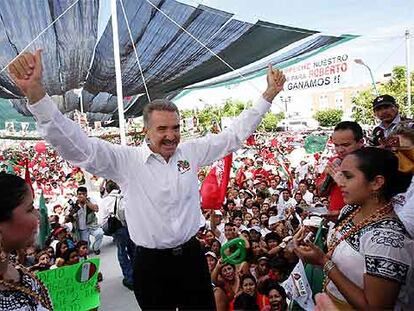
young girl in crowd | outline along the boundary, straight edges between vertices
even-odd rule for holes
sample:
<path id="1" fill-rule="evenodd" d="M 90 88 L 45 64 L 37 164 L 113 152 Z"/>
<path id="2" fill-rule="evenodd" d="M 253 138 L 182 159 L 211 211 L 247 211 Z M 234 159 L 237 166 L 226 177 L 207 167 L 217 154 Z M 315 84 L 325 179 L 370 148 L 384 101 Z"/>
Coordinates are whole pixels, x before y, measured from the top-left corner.
<path id="1" fill-rule="evenodd" d="M 40 251 L 36 256 L 36 264 L 30 267 L 29 270 L 33 272 L 36 271 L 42 271 L 49 270 L 50 266 L 50 257 L 47 251 Z"/>

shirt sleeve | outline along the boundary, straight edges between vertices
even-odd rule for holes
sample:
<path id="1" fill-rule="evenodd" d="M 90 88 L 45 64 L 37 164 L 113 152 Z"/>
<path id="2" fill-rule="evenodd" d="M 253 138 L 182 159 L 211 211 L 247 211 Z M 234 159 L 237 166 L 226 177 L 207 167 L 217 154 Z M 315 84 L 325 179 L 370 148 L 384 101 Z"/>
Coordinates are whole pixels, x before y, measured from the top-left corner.
<path id="1" fill-rule="evenodd" d="M 86 134 L 76 123 L 66 117 L 61 113 L 48 95 L 47 95 L 34 105 L 28 105 L 28 110 L 32 113 L 37 122 L 38 130 L 45 140 L 53 146 L 64 159 L 72 163 L 73 165 L 81 167 L 93 174 L 99 176 L 112 179 L 117 182 L 121 182 L 124 175 L 122 169 L 121 163 L 128 163 L 126 158 L 128 147 L 111 144 L 97 138 L 89 138 Z"/>
<path id="2" fill-rule="evenodd" d="M 270 109 L 271 104 L 261 97 L 256 104 L 251 108 L 244 111 L 233 121 L 231 125 L 218 134 L 210 134 L 198 139 L 193 140 L 188 142 L 192 151 L 192 153 L 196 155 L 196 161 L 199 167 L 209 165 L 215 161 L 224 157 L 230 153 L 234 152 L 240 148 L 248 137 L 253 134 L 266 112 Z"/>
<path id="3" fill-rule="evenodd" d="M 365 234 L 364 241 L 364 247 L 365 273 L 374 276 L 379 277 L 398 282 L 402 285 L 406 283 L 408 276 L 411 272 L 411 262 L 410 248 L 412 251 L 412 244 L 403 232 L 404 229 L 400 227 L 396 221 L 392 220 L 388 220 L 378 225 L 378 227 Z M 396 227 L 396 231 L 389 228 Z"/>

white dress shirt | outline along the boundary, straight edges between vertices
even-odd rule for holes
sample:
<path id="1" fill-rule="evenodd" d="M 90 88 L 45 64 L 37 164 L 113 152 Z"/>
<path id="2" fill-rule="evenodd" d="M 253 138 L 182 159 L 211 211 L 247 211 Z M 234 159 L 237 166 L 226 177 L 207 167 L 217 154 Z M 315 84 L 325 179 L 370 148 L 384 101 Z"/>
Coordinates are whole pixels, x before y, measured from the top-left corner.
<path id="1" fill-rule="evenodd" d="M 394 210 L 397 215 L 404 225 L 406 229 L 410 235 L 413 240 L 414 238 L 414 177 L 413 177 L 410 185 L 406 193 L 402 195 L 398 195 L 394 197 L 393 201 L 394 205 Z"/>
<path id="2" fill-rule="evenodd" d="M 98 218 L 98 224 L 101 226 L 105 223 L 109 217 L 109 216 L 113 215 L 116 200 L 120 198 L 120 190 L 112 190 L 109 194 L 102 199 L 99 207 Z M 117 215 L 119 212 L 117 209 Z M 118 205 L 117 208 L 118 209 Z"/>
<path id="3" fill-rule="evenodd" d="M 196 234 L 200 226 L 201 213 L 200 209 L 197 172 L 199 167 L 209 165 L 215 161 L 240 148 L 245 140 L 253 133 L 264 115 L 270 108 L 270 104 L 261 97 L 254 107 L 245 111 L 227 128 L 217 135 L 208 135 L 204 137 L 180 143 L 175 152 L 168 162 L 160 155 L 152 152 L 145 143 L 138 147 L 115 145 L 97 138 L 89 138 L 78 125 L 63 115 L 47 95 L 37 103 L 28 107 L 37 121 L 38 130 L 45 139 L 49 143 L 56 149 L 63 158 L 95 175 L 116 181 L 125 195 L 125 202 L 126 218 L 131 238 L 137 246 L 162 249 L 175 247 L 187 241 Z M 183 169 L 183 160 L 189 163 L 188 169 Z"/>
<path id="4" fill-rule="evenodd" d="M 293 198 L 289 198 L 286 202 L 284 199 L 282 195 L 279 198 L 279 200 L 277 206 L 278 215 L 281 216 L 285 216 L 285 211 L 287 208 L 291 208 L 296 206 L 296 202 Z"/>

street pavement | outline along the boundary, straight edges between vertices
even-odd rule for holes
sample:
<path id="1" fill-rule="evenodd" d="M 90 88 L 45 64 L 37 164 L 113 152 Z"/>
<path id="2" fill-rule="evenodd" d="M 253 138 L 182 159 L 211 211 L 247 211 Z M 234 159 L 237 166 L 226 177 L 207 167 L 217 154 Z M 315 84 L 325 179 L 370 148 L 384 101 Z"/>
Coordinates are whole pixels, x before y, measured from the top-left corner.
<path id="1" fill-rule="evenodd" d="M 100 311 L 125 311 L 140 310 L 140 309 L 135 299 L 134 293 L 122 285 L 122 279 L 123 279 L 120 267 L 117 258 L 117 250 L 115 245 L 112 241 L 112 238 L 105 236 L 101 249 L 101 254 L 99 255 L 101 262 L 100 270 L 103 275 L 103 281 L 99 283 L 101 288 L 101 305 L 99 308 Z"/>

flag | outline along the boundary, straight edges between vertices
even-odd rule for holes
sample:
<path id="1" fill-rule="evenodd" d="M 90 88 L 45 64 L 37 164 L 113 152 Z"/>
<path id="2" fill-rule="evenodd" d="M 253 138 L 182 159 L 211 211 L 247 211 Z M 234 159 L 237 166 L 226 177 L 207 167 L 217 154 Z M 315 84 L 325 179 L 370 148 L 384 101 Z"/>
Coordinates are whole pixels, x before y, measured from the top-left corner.
<path id="1" fill-rule="evenodd" d="M 41 249 L 45 248 L 45 243 L 51 232 L 51 229 L 48 218 L 48 213 L 43 193 L 42 191 L 39 201 L 39 223 L 38 244 Z"/>
<path id="2" fill-rule="evenodd" d="M 34 197 L 34 190 L 33 188 L 31 179 L 29 169 L 29 163 L 28 159 L 26 159 L 24 165 L 25 163 L 25 181 L 29 186 L 32 193 L 33 199 Z"/>
<path id="3" fill-rule="evenodd" d="M 279 166 L 278 169 L 278 170 L 287 180 L 287 185 L 289 190 L 292 190 L 293 188 L 294 180 L 293 176 L 289 170 L 287 165 L 283 162 L 283 160 L 279 158 L 277 160 L 273 158 L 274 163 Z"/>
<path id="4" fill-rule="evenodd" d="M 255 138 L 254 135 L 252 135 L 248 137 L 246 141 L 246 144 L 249 146 L 255 146 L 256 144 Z"/>
<path id="5" fill-rule="evenodd" d="M 304 147 L 307 153 L 311 154 L 319 152 L 323 152 L 325 150 L 328 140 L 329 136 L 310 135 L 308 136 L 307 136 L 304 143 Z"/>
<path id="6" fill-rule="evenodd" d="M 245 174 L 243 166 L 237 170 L 235 179 L 236 183 L 237 184 L 239 188 L 241 188 L 243 184 L 246 180 L 247 179 Z"/>
<path id="7" fill-rule="evenodd" d="M 15 172 L 13 167 L 8 161 L 7 168 L 7 173 L 10 174 L 15 175 Z"/>
<path id="8" fill-rule="evenodd" d="M 315 310 L 315 306 L 313 300 L 312 290 L 309 283 L 305 273 L 304 266 L 300 259 L 298 263 L 295 267 L 286 281 L 281 284 L 285 290 L 288 297 L 293 300 L 300 305 L 300 307 L 307 311 Z"/>
<path id="9" fill-rule="evenodd" d="M 200 191 L 202 200 L 201 204 L 203 209 L 220 209 L 224 201 L 226 194 L 227 190 L 227 186 L 230 178 L 230 171 L 232 163 L 232 154 L 230 154 L 221 160 L 214 163 L 209 173 L 203 182 Z"/>
<path id="10" fill-rule="evenodd" d="M 309 264 L 305 265 L 305 272 L 311 288 L 314 295 L 323 291 L 324 272 L 322 267 Z M 325 245 L 324 240 L 327 234 L 327 230 L 323 228 L 323 223 L 322 221 L 315 236 L 314 244 L 318 247 L 325 252 Z"/>

